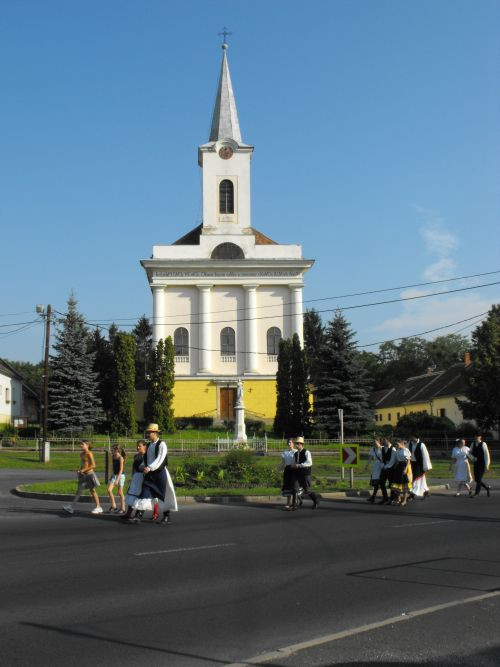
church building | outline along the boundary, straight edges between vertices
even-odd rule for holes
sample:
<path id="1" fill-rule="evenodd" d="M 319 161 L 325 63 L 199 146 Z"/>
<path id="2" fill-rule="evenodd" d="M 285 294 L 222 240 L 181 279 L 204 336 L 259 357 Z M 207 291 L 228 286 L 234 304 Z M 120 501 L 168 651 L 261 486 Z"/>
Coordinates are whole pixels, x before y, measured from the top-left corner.
<path id="1" fill-rule="evenodd" d="M 227 43 L 224 44 L 218 87 L 208 142 L 198 146 L 198 164 L 202 171 L 202 223 L 169 245 L 154 245 L 151 258 L 142 260 L 153 296 L 153 339 L 155 343 L 169 336 L 173 339 L 175 351 L 175 370 L 174 409 L 176 417 L 212 417 L 215 422 L 233 419 L 237 382 L 242 380 L 246 418 L 272 422 L 275 414 L 277 358 L 279 341 L 296 333 L 303 339 L 303 294 L 304 274 L 315 262 L 304 258 L 299 244 L 279 244 L 253 226 L 251 216 L 250 170 L 254 147 L 243 142 L 227 58 Z"/>

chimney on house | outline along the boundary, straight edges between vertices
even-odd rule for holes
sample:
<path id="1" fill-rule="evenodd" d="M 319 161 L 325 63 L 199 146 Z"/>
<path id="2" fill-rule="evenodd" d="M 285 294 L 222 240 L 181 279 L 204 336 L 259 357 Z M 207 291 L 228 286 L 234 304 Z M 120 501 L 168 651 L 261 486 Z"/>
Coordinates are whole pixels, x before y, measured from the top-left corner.
<path id="1" fill-rule="evenodd" d="M 471 363 L 471 356 L 470 351 L 466 351 L 464 357 L 464 363 L 465 367 L 468 367 Z"/>

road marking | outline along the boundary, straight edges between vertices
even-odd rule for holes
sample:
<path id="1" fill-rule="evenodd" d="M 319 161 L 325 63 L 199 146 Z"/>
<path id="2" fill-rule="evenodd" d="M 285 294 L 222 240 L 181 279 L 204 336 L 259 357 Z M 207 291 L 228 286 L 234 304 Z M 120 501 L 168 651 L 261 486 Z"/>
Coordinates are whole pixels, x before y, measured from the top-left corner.
<path id="1" fill-rule="evenodd" d="M 269 661 L 287 658 L 301 651 L 352 636 L 381 628 L 385 626 L 401 622 L 450 608 L 495 597 L 500 596 L 500 591 L 492 591 L 481 595 L 432 606 L 418 610 L 407 612 L 403 614 L 389 618 L 383 621 L 367 624 L 339 632 L 326 635 L 303 642 L 295 644 L 266 653 L 261 654 L 247 659 L 241 662 L 231 663 L 225 667 L 246 667 L 249 665 L 257 665 L 264 664 Z"/>
<path id="2" fill-rule="evenodd" d="M 223 544 L 206 545 L 202 546 L 181 548 L 174 549 L 144 552 L 135 553 L 134 556 L 146 556 L 150 555 L 163 554 L 185 552 L 191 551 L 213 549 L 226 547 L 235 546 L 235 543 L 221 543 Z"/>
<path id="3" fill-rule="evenodd" d="M 391 528 L 400 528 L 415 527 L 422 526 L 439 524 L 451 522 L 453 522 L 456 520 L 437 520 L 439 521 L 434 521 L 415 523 L 410 523 L 395 525 L 391 526 Z"/>

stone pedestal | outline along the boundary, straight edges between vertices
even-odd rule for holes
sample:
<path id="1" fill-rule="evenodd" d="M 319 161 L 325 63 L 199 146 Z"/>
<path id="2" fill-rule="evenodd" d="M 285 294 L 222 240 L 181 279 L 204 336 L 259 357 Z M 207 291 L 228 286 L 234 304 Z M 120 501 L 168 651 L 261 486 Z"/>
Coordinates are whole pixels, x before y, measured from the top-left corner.
<path id="1" fill-rule="evenodd" d="M 247 441 L 246 429 L 244 419 L 244 406 L 236 404 L 234 409 L 235 411 L 235 420 L 234 441 L 246 443 Z"/>

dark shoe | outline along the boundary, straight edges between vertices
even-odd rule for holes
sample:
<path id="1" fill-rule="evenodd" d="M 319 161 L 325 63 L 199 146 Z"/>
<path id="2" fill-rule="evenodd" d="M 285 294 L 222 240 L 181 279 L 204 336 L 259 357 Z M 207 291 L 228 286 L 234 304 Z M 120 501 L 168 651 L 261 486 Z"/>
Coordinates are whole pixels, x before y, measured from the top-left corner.
<path id="1" fill-rule="evenodd" d="M 365 500 L 368 502 L 374 503 L 375 502 L 375 498 L 372 496 L 368 498 Z"/>
<path id="2" fill-rule="evenodd" d="M 312 508 L 313 510 L 317 508 L 319 504 L 319 499 L 315 499 L 313 502 Z"/>
<path id="3" fill-rule="evenodd" d="M 429 491 L 425 491 L 423 495 L 424 498 L 430 497 L 430 495 L 431 495 Z"/>

